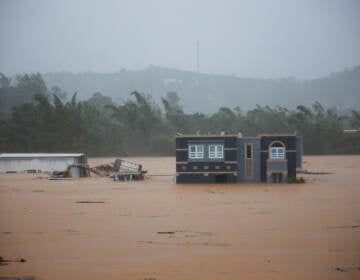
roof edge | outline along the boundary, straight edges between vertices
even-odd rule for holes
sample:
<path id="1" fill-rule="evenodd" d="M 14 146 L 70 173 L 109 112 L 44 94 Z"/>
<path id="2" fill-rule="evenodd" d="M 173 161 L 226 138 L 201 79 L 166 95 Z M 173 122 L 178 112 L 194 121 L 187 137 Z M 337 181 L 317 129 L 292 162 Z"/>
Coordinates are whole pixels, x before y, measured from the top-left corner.
<path id="1" fill-rule="evenodd" d="M 57 158 L 76 157 L 83 156 L 86 154 L 84 153 L 1 153 L 0 156 L 0 158 L 50 158 L 52 157 Z"/>

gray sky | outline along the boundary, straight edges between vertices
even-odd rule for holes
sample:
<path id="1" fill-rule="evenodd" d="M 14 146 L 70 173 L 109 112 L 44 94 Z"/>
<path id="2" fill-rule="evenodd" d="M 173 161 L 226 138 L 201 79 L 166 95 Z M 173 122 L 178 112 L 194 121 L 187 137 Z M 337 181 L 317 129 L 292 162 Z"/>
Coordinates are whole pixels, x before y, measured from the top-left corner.
<path id="1" fill-rule="evenodd" d="M 123 68 L 132 69 L 141 69 L 151 64 L 187 70 L 196 70 L 196 42 L 200 41 L 200 71 L 205 73 L 228 74 L 235 74 L 242 77 L 273 78 L 294 76 L 300 78 L 316 78 L 360 64 L 360 0 L 303 0 L 251 1 L 229 0 L 218 1 L 204 0 L 160 0 L 76 1 L 0 0 L 0 71 L 8 75 L 25 72 L 51 72 L 62 71 L 81 72 L 85 71 L 104 72 L 114 72 Z"/>

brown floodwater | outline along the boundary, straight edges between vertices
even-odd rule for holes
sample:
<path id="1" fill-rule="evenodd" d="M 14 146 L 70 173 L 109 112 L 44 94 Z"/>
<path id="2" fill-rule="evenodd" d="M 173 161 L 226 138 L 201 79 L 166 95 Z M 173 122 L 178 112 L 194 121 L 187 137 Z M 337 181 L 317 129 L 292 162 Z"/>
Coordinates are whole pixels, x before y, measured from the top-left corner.
<path id="1" fill-rule="evenodd" d="M 51 181 L 43 174 L 0 174 L 0 256 L 6 259 L 15 260 L 23 258 L 26 262 L 11 262 L 6 265 L 0 265 L 0 277 L 33 275 L 43 279 L 134 279 L 138 280 L 151 279 L 303 279 L 360 279 L 360 156 L 304 156 L 304 168 L 310 171 L 333 173 L 324 175 L 304 175 L 307 182 L 303 184 L 251 184 L 173 185 L 175 159 L 171 157 L 131 158 L 148 170 L 149 179 L 139 182 L 115 182 L 110 179 L 97 177 L 56 181 Z M 114 158 L 92 158 L 89 165 L 112 162 Z M 80 201 L 99 202 L 95 203 L 76 203 Z"/>

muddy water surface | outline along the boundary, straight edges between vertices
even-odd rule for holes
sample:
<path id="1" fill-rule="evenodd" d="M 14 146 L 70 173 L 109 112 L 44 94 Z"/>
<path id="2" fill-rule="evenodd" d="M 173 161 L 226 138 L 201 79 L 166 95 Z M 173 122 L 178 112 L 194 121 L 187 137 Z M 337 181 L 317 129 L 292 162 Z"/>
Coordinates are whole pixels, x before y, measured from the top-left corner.
<path id="1" fill-rule="evenodd" d="M 333 173 L 325 175 L 305 175 L 307 184 L 279 185 L 275 184 L 187 185 L 174 185 L 172 181 L 175 168 L 175 158 L 132 158 L 149 170 L 149 178 L 142 182 L 114 182 L 109 179 L 96 177 L 59 181 L 49 181 L 44 174 L 0 174 L 0 256 L 8 260 L 26 259 L 25 263 L 13 262 L 0 266 L 0 276 L 34 275 L 44 279 L 272 279 L 360 279 L 360 156 L 304 157 L 304 168 L 312 171 Z M 90 165 L 112 162 L 113 158 L 90 158 Z"/>

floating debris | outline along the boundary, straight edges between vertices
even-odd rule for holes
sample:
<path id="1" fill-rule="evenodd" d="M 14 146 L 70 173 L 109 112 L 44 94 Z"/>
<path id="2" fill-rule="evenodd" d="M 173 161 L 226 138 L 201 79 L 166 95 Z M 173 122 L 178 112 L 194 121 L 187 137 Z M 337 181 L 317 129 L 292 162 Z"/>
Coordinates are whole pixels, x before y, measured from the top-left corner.
<path id="1" fill-rule="evenodd" d="M 51 180 L 60 180 L 68 178 L 72 178 L 89 177 L 90 175 L 90 169 L 88 165 L 78 164 L 70 164 L 65 171 L 53 171 L 49 178 Z"/>
<path id="2" fill-rule="evenodd" d="M 76 203 L 106 203 L 103 201 L 76 201 Z"/>
<path id="3" fill-rule="evenodd" d="M 41 279 L 34 276 L 17 276 L 15 277 L 0 277 L 0 280 L 39 280 Z"/>
<path id="4" fill-rule="evenodd" d="M 142 169 L 142 165 L 134 162 L 122 159 L 116 159 L 114 163 L 101 165 L 91 168 L 90 171 L 102 177 L 107 177 L 111 178 L 115 181 L 125 181 L 140 180 L 144 180 L 147 171 Z"/>
<path id="5" fill-rule="evenodd" d="M 18 262 L 22 263 L 26 262 L 26 260 L 22 258 L 20 259 L 13 259 L 15 260 L 10 259 L 6 259 L 0 256 L 0 265 L 7 265 L 11 262 Z"/>
<path id="6" fill-rule="evenodd" d="M 348 226 L 343 225 L 339 226 L 328 226 L 327 229 L 339 229 L 354 228 L 359 228 L 360 226 L 360 225 L 350 225 Z"/>
<path id="7" fill-rule="evenodd" d="M 320 171 L 319 173 L 319 171 L 315 172 L 316 171 L 310 171 L 303 169 L 299 169 L 298 168 L 297 173 L 301 174 L 312 175 L 326 175 L 335 174 L 332 172 L 324 172 Z"/>
<path id="8" fill-rule="evenodd" d="M 338 267 L 336 267 L 335 270 L 341 272 L 346 272 L 346 270 L 342 268 Z"/>

